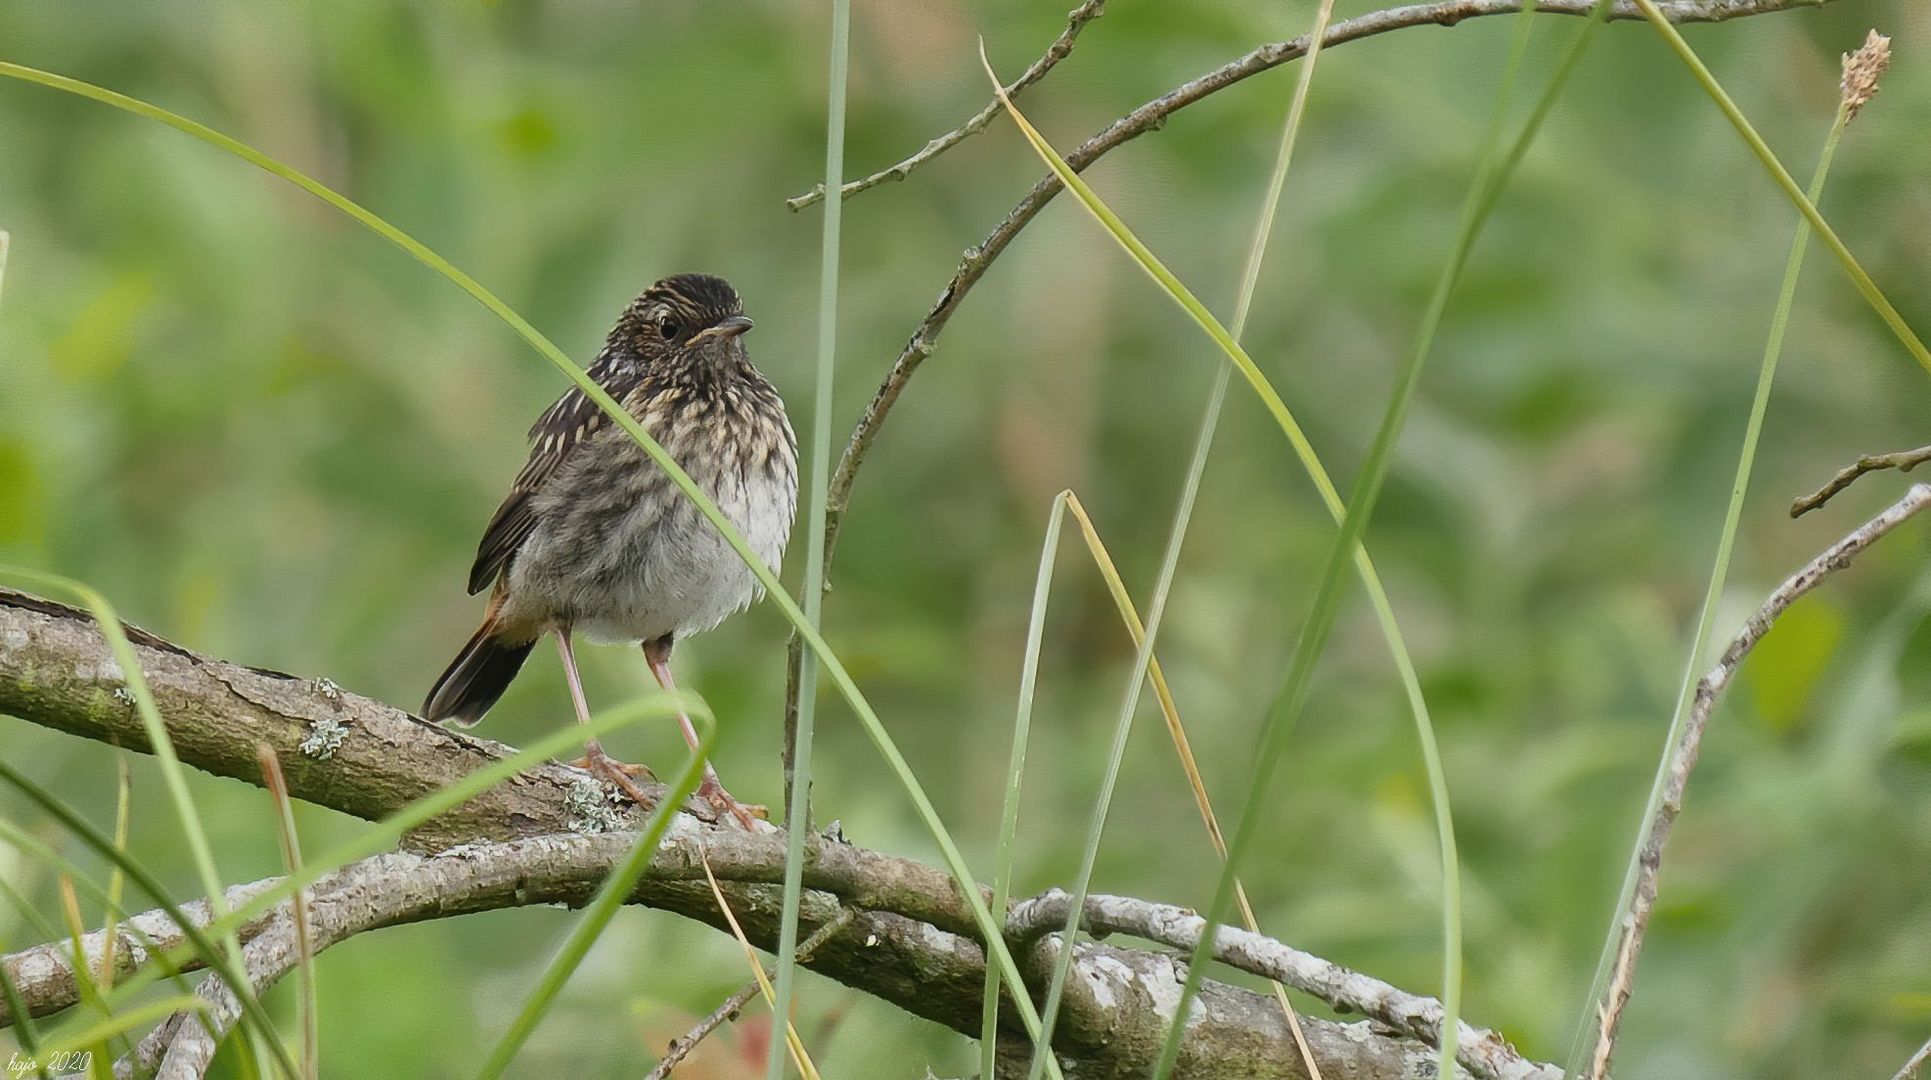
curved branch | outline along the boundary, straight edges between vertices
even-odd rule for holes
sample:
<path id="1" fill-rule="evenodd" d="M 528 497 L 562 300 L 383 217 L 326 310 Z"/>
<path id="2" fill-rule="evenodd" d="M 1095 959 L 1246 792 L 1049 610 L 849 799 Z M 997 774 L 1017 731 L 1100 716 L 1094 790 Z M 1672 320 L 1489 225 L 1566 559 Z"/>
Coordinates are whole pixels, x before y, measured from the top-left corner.
<path id="1" fill-rule="evenodd" d="M 910 377 L 935 350 L 938 337 L 967 294 L 1011 242 L 1062 189 L 1057 177 L 1049 174 L 1037 183 L 981 243 L 968 249 L 936 301 L 915 328 L 855 426 L 829 485 L 824 558 L 826 570 L 831 566 L 856 475 Z M 1253 76 L 1304 56 L 1310 42 L 1304 37 L 1262 46 L 1137 107 L 1063 156 L 1075 171 L 1082 171 L 1117 146 L 1163 125 L 1173 113 Z M 1428 25 L 1452 26 L 1466 19 L 1520 12 L 1523 0 L 1448 0 L 1384 10 L 1333 23 L 1322 39 L 1325 49 L 1400 29 Z M 1825 4 L 1828 0 L 1665 0 L 1657 5 L 1671 23 L 1715 22 Z M 1595 0 L 1543 0 L 1535 6 L 1538 12 L 1574 16 L 1590 14 Z M 1645 18 L 1635 4 L 1620 0 L 1608 12 L 1613 21 Z"/>
<path id="2" fill-rule="evenodd" d="M 1871 545 L 1931 504 L 1931 484 L 1915 484 L 1900 500 L 1823 551 L 1774 590 L 1732 640 L 1714 667 L 1700 679 L 1680 738 L 1670 752 L 1663 777 L 1663 797 L 1645 827 L 1634 892 L 1617 947 L 1611 979 L 1598 1006 L 1598 1036 L 1587 1075 L 1594 1080 L 1605 1077 L 1624 1012 L 1633 989 L 1634 970 L 1656 902 L 1663 853 L 1674 822 L 1681 811 L 1689 777 L 1698 760 L 1701 742 L 1718 700 L 1750 652 L 1789 606 L 1850 563 Z"/>

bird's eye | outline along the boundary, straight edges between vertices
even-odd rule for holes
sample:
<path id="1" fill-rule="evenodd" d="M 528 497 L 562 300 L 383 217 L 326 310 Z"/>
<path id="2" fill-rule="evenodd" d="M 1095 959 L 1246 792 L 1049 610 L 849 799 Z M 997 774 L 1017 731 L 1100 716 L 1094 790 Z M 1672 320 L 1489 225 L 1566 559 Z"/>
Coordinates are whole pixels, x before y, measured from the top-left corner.
<path id="1" fill-rule="evenodd" d="M 669 317 L 659 319 L 658 329 L 663 339 L 668 341 L 676 338 L 681 328 L 675 320 Z"/>

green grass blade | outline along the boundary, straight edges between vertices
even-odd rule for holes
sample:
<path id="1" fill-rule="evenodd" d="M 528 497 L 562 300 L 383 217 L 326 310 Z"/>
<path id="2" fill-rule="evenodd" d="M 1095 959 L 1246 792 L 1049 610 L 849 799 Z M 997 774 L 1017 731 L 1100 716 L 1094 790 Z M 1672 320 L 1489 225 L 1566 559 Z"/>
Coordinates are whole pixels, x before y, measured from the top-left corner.
<path id="1" fill-rule="evenodd" d="M 1021 131 L 1079 201 L 1223 350 L 1250 383 L 1293 447 L 1332 513 L 1345 522 L 1345 508 L 1298 423 L 1248 355 L 1192 294 L 1059 157 L 1008 100 L 1004 104 Z M 1376 616 L 1390 645 L 1424 740 L 1424 760 L 1439 766 L 1431 727 L 1414 672 L 1377 574 L 1358 540 L 1351 542 L 1355 564 L 1369 590 Z M 1444 890 L 1445 921 L 1457 927 L 1447 945 L 1445 967 L 1453 970 L 1459 983 L 1459 917 L 1457 872 L 1450 875 Z M 1444 839 L 1444 862 L 1453 865 L 1456 859 L 1452 841 L 1452 823 L 1442 819 L 1439 824 Z M 1446 807 L 1445 791 L 1438 791 L 1437 806 Z M 1431 770 L 1431 786 L 1440 779 L 1438 767 Z M 1189 971 L 1192 980 L 1198 979 L 1202 964 Z M 1190 980 L 1191 992 L 1197 992 L 1197 981 Z M 998 83 L 988 66 L 989 78 Z M 1177 1054 L 1177 1037 L 1172 1049 Z"/>
<path id="2" fill-rule="evenodd" d="M 104 928 L 102 980 L 110 990 L 114 978 L 116 945 L 118 936 L 116 924 L 126 877 L 117 865 L 110 869 L 103 918 Z M 131 817 L 131 773 L 126 749 L 116 747 L 117 803 L 113 841 L 117 850 L 123 852 L 127 850 Z"/>
<path id="3" fill-rule="evenodd" d="M 544 973 L 535 990 L 497 1044 L 478 1075 L 483 1080 L 493 1080 L 502 1075 L 603 931 L 630 897 L 650 863 L 676 811 L 696 789 L 703 776 L 704 765 L 715 739 L 716 724 L 706 718 L 700 740 L 664 799 L 652 813 L 638 842 L 609 876 Z"/>
<path id="4" fill-rule="evenodd" d="M 1931 373 L 1931 353 L 1892 305 L 1816 207 L 1814 199 L 1806 195 L 1705 64 L 1651 0 L 1633 0 L 1646 18 L 1651 22 L 1725 116 L 1776 183 L 1835 256 L 1861 295 L 1919 364 Z"/>
<path id="5" fill-rule="evenodd" d="M 0 818 L 0 839 L 29 856 L 45 863 L 58 874 L 65 876 L 83 891 L 105 903 L 109 894 L 106 888 L 85 875 L 78 867 L 51 847 L 4 818 Z M 11 884 L 0 878 L 0 895 L 5 895 L 42 936 L 42 942 L 51 942 L 63 937 L 62 932 L 30 905 L 27 899 Z M 116 902 L 109 904 L 109 910 L 125 920 L 126 916 Z"/>
<path id="6" fill-rule="evenodd" d="M 207 966 L 233 993 L 247 1019 L 288 1076 L 299 1076 L 299 1069 L 275 1034 L 273 1024 L 258 1000 L 240 965 L 233 960 L 239 953 L 231 953 L 218 946 L 209 934 L 196 927 L 171 899 L 158 879 L 130 855 L 115 850 L 112 840 L 51 793 L 0 756 L 0 779 L 20 790 L 98 854 L 118 866 L 172 918 L 191 945 L 186 951 L 199 954 Z M 131 980 L 115 990 L 115 996 L 131 992 L 138 980 Z M 231 928 L 216 931 L 216 935 L 234 936 Z"/>
<path id="7" fill-rule="evenodd" d="M 489 788 L 518 773 L 611 732 L 647 719 L 665 719 L 683 710 L 696 722 L 713 723 L 710 711 L 700 700 L 687 694 L 654 693 L 594 716 L 587 722 L 553 732 L 526 747 L 416 801 L 286 876 L 281 883 L 256 895 L 230 913 L 223 922 L 238 924 L 262 913 L 340 867 L 394 847 L 406 832 L 445 812 L 455 809 Z"/>
<path id="8" fill-rule="evenodd" d="M 65 1032 L 48 1037 L 46 1044 L 46 1057 L 57 1057 L 123 1034 L 176 1012 L 201 1012 L 205 1017 L 209 1011 L 209 1003 L 194 993 L 180 993 L 123 1010 L 69 1034 Z M 106 1065 L 96 1052 L 93 1061 L 99 1065 Z M 112 1068 L 108 1068 L 108 1074 L 113 1075 Z"/>
<path id="9" fill-rule="evenodd" d="M 741 533 L 642 426 L 551 342 L 492 293 L 424 245 L 357 204 L 302 173 L 226 135 L 152 104 L 72 78 L 0 61 L 0 74 L 82 96 L 156 121 L 199 138 L 313 194 L 390 241 L 471 295 L 512 328 L 569 378 L 639 445 L 718 530 L 816 657 L 905 792 L 920 821 L 933 838 L 1004 978 L 1018 983 L 1019 973 L 998 925 L 994 923 L 962 854 L 881 720 L 840 661 L 777 578 L 750 549 Z M 1038 1035 L 1038 1012 L 1024 995 L 1015 1003 L 1028 1033 Z"/>
<path id="10" fill-rule="evenodd" d="M 177 1012 L 189 1011 L 206 1014 L 207 1002 L 193 993 L 168 997 L 122 1010 L 91 1025 L 69 1034 L 57 1035 L 49 1039 L 46 1056 L 55 1057 L 100 1043 Z M 97 1053 L 94 1061 L 104 1065 Z"/>
<path id="11" fill-rule="evenodd" d="M 816 376 L 809 438 L 805 528 L 807 546 L 802 592 L 804 617 L 813 628 L 821 625 L 824 590 L 824 547 L 835 365 L 842 199 L 832 198 L 823 206 Z M 787 846 L 779 940 L 777 948 L 773 1009 L 777 1025 L 789 1023 L 794 989 L 805 841 L 809 827 L 810 783 L 818 673 L 814 657 L 801 652 L 786 817 Z M 830 37 L 825 170 L 825 191 L 842 190 L 850 16 L 850 0 L 833 0 Z M 783 1080 L 787 1061 L 785 1039 L 771 1038 L 766 1068 L 767 1080 Z"/>
<path id="12" fill-rule="evenodd" d="M 157 966 L 154 970 L 173 981 L 180 992 L 191 993 L 192 989 L 177 969 L 169 965 L 152 938 L 130 920 L 130 914 L 122 906 L 119 894 L 94 881 L 77 866 L 50 846 L 6 820 L 0 817 L 0 839 L 54 869 L 103 906 L 109 918 L 137 939 Z M 0 879 L 0 895 L 6 896 L 42 936 L 43 943 L 57 940 L 61 934 L 4 879 Z M 122 999 L 119 986 L 106 996 L 107 1003 L 114 1005 Z M 112 865 L 111 873 L 117 878 L 124 878 L 125 874 L 117 863 Z M 149 975 L 146 982 L 157 976 Z"/>
<path id="13" fill-rule="evenodd" d="M 1591 985 L 1587 1005 L 1565 1061 L 1568 1074 L 1581 1077 L 1596 1041 L 1597 1015 L 1595 1005 L 1606 990 L 1636 883 L 1647 826 L 1662 802 L 1669 764 L 1681 740 L 1724 588 L 1769 400 L 1811 230 L 1811 221 L 1801 217 L 1789 251 L 1760 366 L 1760 371 L 1711 572 L 1656 774 L 1636 828 L 1636 835 Z M 1820 199 L 1838 145 L 1850 115 L 1841 104 L 1822 149 L 1806 197 L 1813 205 Z"/>
<path id="14" fill-rule="evenodd" d="M 1224 404 L 1232 369 L 1229 363 L 1218 364 L 1209 398 L 1189 462 L 1156 583 L 1142 643 L 1137 648 L 1132 677 L 1119 722 L 1117 741 L 1122 742 L 1138 701 L 1142 674 L 1152 663 L 1154 637 L 1158 630 Z M 1332 12 L 1333 0 L 1322 0 L 1308 35 L 1309 50 L 1302 62 L 1285 121 L 1281 139 L 1243 269 L 1229 335 L 1236 341 L 1242 338 L 1286 179 L 1314 73 Z M 1111 759 L 1102 799 L 1095 811 L 1090 850 L 1086 850 L 1061 939 L 1068 944 L 1055 967 L 1044 1010 L 1047 1044 L 1074 955 L 1071 946 L 1090 883 L 1090 876 L 1118 758 Z M 1284 989 L 1274 983 L 1273 990 L 1294 1031 L 1297 1044 L 1311 1073 L 1318 1077 L 1318 1067 L 1309 1054 Z M 986 1055 L 982 1075 L 991 1076 L 991 1056 Z M 1040 1060 L 1038 1047 L 1031 1067 L 1036 1077 Z M 988 1002 L 996 1008 L 996 997 L 989 990 Z"/>
<path id="15" fill-rule="evenodd" d="M 1232 882 L 1253 832 L 1253 809 L 1265 803 L 1273 769 L 1305 701 L 1312 670 L 1338 611 L 1342 558 L 1349 544 L 1357 542 L 1373 509 L 1418 379 L 1445 310 L 1481 229 L 1568 80 L 1608 7 L 1598 3 L 1508 153 L 1496 161 L 1497 141 L 1516 74 L 1527 49 L 1534 4 L 1523 9 L 1475 177 L 1464 202 L 1451 256 L 1438 280 L 1343 521 L 1343 535 L 1332 550 L 1287 681 L 1270 714 L 1249 798 L 1207 917 L 1209 926 L 1223 922 L 1232 900 Z M 1424 730 L 1421 737 L 1425 768 L 1430 776 L 1444 867 L 1444 1014 L 1436 1069 L 1443 1075 L 1453 1075 L 1458 1038 L 1461 973 L 1461 940 L 1458 860 L 1438 745 L 1431 730 Z M 1188 1004 L 1196 992 L 1213 942 L 1205 935 L 1196 952 L 1155 1075 L 1163 1078 L 1177 1059 Z"/>
<path id="16" fill-rule="evenodd" d="M 1051 505 L 1032 597 L 999 830 L 991 912 L 1003 924 L 1010 898 L 1013 853 L 1043 633 L 1054 570 L 1070 490 L 1062 490 Z M 981 1077 L 994 1077 L 1001 980 L 997 967 L 988 964 L 982 1009 L 981 1048 Z"/>

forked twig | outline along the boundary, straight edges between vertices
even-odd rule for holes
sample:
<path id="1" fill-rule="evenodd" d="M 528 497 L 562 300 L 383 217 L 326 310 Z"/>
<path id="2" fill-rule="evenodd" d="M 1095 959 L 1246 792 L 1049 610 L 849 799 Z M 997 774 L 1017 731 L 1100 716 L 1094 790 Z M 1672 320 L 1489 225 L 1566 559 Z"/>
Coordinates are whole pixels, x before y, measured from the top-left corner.
<path id="1" fill-rule="evenodd" d="M 987 127 L 1002 110 L 996 98 L 959 127 L 934 138 L 918 151 L 887 168 L 841 186 L 841 197 L 846 199 L 884 183 L 904 180 L 915 170 Z M 1067 26 L 1042 55 L 1005 88 L 1007 95 L 1016 96 L 1037 81 L 1070 53 L 1081 30 L 1104 12 L 1106 0 L 1085 0 L 1067 15 Z M 798 211 L 822 201 L 825 196 L 825 184 L 821 182 L 803 194 L 786 200 L 787 209 Z"/>
<path id="2" fill-rule="evenodd" d="M 645 1075 L 644 1080 L 666 1080 L 672 1070 L 686 1058 L 704 1038 L 725 1024 L 735 1019 L 749 1000 L 761 991 L 762 980 L 753 979 L 729 997 L 683 1036 L 670 1042 L 666 1055 Z M 841 909 L 837 915 L 823 925 L 799 945 L 796 956 L 799 963 L 803 963 L 851 919 L 851 909 Z"/>
<path id="3" fill-rule="evenodd" d="M 1821 507 L 1832 498 L 1867 473 L 1890 469 L 1906 472 L 1931 459 L 1931 445 L 1915 449 L 1884 454 L 1862 456 L 1855 463 L 1842 469 L 1827 483 L 1815 492 L 1794 501 L 1790 510 L 1791 517 L 1795 518 Z"/>

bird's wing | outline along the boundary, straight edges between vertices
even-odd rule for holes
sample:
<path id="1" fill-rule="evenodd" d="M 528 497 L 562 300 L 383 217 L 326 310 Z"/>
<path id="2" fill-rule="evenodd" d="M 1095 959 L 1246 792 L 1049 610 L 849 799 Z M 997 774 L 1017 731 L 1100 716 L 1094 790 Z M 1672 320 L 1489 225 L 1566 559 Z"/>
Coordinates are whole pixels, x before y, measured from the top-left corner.
<path id="1" fill-rule="evenodd" d="M 572 388 L 547 408 L 528 432 L 532 443 L 529 459 L 517 476 L 508 495 L 495 512 L 485 530 L 470 575 L 468 589 L 472 595 L 490 587 L 507 568 L 538 522 L 533 498 L 577 448 L 610 423 L 607 414 L 579 388 Z M 621 403 L 640 381 L 631 365 L 619 366 L 607 350 L 587 372 Z"/>

